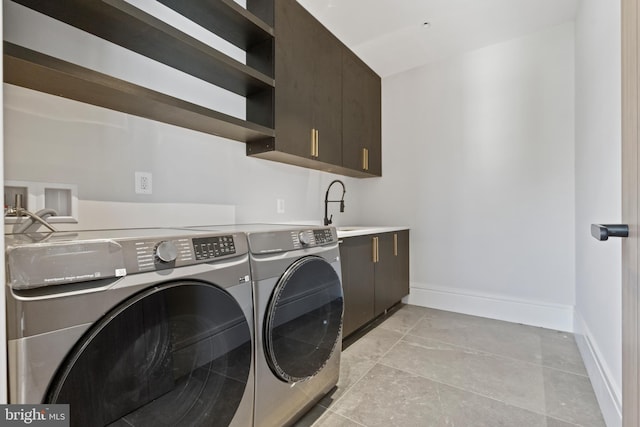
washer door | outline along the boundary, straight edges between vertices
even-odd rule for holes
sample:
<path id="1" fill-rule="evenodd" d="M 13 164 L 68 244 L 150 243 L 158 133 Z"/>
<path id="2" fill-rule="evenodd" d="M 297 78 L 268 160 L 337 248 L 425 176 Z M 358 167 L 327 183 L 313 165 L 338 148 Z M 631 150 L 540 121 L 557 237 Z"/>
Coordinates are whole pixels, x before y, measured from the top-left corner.
<path id="1" fill-rule="evenodd" d="M 251 339 L 249 325 L 240 306 L 227 292 L 210 284 L 193 281 L 168 283 L 145 290 L 119 305 L 91 327 L 80 342 L 73 348 L 51 383 L 45 403 L 70 403 L 70 418 L 72 426 L 228 426 L 242 400 L 251 368 Z"/>
<path id="2" fill-rule="evenodd" d="M 310 256 L 299 259 L 288 268 L 276 285 L 265 315 L 264 338 L 266 359 L 274 374 L 283 381 L 292 382 L 303 381 L 312 377 L 323 368 L 340 342 L 343 310 L 343 295 L 340 279 L 333 267 L 324 258 Z"/>

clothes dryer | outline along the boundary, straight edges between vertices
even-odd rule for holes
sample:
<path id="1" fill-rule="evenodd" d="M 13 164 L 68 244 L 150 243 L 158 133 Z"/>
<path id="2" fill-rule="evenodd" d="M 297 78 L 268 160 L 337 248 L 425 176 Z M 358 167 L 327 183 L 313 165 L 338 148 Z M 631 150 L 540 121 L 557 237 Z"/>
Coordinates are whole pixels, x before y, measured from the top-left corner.
<path id="1" fill-rule="evenodd" d="M 254 425 L 258 427 L 278 427 L 291 425 L 336 385 L 339 375 L 342 334 L 342 320 L 344 307 L 337 233 L 334 227 L 302 227 L 282 226 L 277 228 L 257 227 L 247 230 L 254 295 L 256 335 L 256 364 Z"/>
<path id="2" fill-rule="evenodd" d="M 164 229 L 137 229 L 21 235 L 6 235 L 8 332 L 10 403 L 69 403 L 71 426 L 229 426 L 248 427 L 253 425 L 254 370 L 252 289 L 246 237 L 241 233 L 222 233 Z"/>

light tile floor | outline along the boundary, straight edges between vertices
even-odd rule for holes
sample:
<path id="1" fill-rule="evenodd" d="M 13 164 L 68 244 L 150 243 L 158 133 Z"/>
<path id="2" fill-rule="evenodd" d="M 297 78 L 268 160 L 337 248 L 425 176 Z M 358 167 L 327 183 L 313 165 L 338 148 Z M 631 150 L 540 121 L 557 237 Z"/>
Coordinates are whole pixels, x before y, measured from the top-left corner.
<path id="1" fill-rule="evenodd" d="M 573 336 L 567 333 L 409 305 L 404 305 L 344 350 L 342 355 L 340 380 L 337 387 L 297 423 L 295 427 L 355 427 L 424 426 L 495 427 L 499 426 L 532 427 L 605 427 L 604 422 Z"/>

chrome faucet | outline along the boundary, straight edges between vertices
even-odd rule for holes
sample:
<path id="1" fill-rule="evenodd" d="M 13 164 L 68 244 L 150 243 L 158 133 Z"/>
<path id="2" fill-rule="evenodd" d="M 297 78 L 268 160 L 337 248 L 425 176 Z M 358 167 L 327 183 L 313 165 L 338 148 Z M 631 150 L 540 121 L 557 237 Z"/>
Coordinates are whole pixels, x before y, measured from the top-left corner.
<path id="1" fill-rule="evenodd" d="M 340 203 L 340 212 L 344 212 L 344 206 L 345 208 L 344 200 L 344 196 L 346 192 L 345 186 L 343 182 L 339 180 L 335 180 L 330 183 L 325 195 L 324 208 L 324 225 L 326 226 L 332 224 L 332 215 L 329 217 L 327 217 L 328 211 L 328 203 Z M 329 194 L 330 189 L 335 182 L 341 184 L 343 190 L 341 200 L 328 200 Z"/>

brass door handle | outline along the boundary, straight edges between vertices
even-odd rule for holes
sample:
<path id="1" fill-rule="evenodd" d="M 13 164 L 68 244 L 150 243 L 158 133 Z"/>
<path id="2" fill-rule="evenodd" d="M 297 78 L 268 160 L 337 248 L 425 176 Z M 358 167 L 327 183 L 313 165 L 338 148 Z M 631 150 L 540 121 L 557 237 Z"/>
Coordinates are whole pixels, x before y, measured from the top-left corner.
<path id="1" fill-rule="evenodd" d="M 363 148 L 362 151 L 362 169 L 366 171 L 369 169 L 369 152 L 367 148 Z"/>

